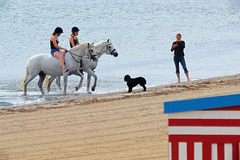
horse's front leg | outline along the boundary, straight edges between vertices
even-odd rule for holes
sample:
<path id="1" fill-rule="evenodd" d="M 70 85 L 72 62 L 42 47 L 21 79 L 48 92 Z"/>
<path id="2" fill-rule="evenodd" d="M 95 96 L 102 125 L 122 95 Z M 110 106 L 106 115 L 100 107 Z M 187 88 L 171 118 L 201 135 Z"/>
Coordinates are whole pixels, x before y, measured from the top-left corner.
<path id="1" fill-rule="evenodd" d="M 91 93 L 89 87 L 90 89 L 91 76 L 88 72 L 87 83 L 87 91 L 89 94 L 93 94 Z"/>
<path id="2" fill-rule="evenodd" d="M 81 72 L 77 71 L 76 71 L 72 74 L 78 75 L 76 76 L 80 76 L 80 81 L 78 85 L 78 86 L 75 87 L 75 88 L 77 92 L 82 86 L 83 81 L 84 77 L 84 76 Z"/>
<path id="3" fill-rule="evenodd" d="M 66 72 L 63 74 L 64 82 L 64 89 L 63 93 L 65 96 L 67 92 L 66 91 L 67 87 L 67 83 L 69 72 L 70 71 Z"/>
<path id="4" fill-rule="evenodd" d="M 94 78 L 94 83 L 92 87 L 92 91 L 95 91 L 96 86 L 97 82 L 97 76 L 90 68 L 87 70 L 88 76 L 88 82 L 87 91 L 89 92 L 90 83 L 91 79 L 91 76 L 95 77 Z"/>
<path id="5" fill-rule="evenodd" d="M 94 78 L 94 83 L 92 87 L 92 91 L 96 91 L 95 90 L 97 83 L 97 78 L 98 78 L 96 74 L 92 71 L 93 74 L 92 75 Z"/>

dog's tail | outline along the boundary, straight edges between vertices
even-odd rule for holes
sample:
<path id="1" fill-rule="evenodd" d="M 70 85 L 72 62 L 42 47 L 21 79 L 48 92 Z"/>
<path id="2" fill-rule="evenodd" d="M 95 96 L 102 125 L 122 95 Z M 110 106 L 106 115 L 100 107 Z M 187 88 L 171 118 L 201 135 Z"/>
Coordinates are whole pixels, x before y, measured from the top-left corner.
<path id="1" fill-rule="evenodd" d="M 147 84 L 145 77 L 144 79 L 144 84 Z"/>

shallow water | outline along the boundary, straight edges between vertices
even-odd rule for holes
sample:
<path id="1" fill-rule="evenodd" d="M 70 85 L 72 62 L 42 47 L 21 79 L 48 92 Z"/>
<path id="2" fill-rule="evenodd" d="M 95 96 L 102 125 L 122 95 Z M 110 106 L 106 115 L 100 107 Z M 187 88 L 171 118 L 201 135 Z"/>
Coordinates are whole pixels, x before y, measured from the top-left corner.
<path id="1" fill-rule="evenodd" d="M 102 56 L 96 71 L 99 80 L 98 85 L 94 94 L 99 94 L 120 91 L 128 91 L 123 80 L 124 75 L 129 74 L 133 77 L 143 76 L 147 79 L 148 87 L 176 82 L 172 53 L 170 51 L 171 45 L 175 38 L 175 34 L 179 32 L 183 35 L 183 39 L 186 44 L 185 54 L 188 68 L 190 72 L 190 76 L 192 80 L 239 73 L 239 57 L 240 53 L 239 48 L 240 44 L 239 40 L 240 34 L 240 3 L 236 0 L 187 1 L 171 0 L 167 1 L 161 0 L 142 1 L 132 0 L 134 1 L 120 0 L 112 1 L 108 0 L 80 1 L 68 0 L 56 1 L 52 0 L 48 1 L 20 0 L 16 1 L 10 0 L 0 1 L 0 10 L 1 22 L 0 35 L 1 61 L 0 66 L 1 70 L 0 85 L 0 108 L 3 108 L 34 103 L 39 103 L 52 100 L 62 99 L 61 93 L 53 83 L 51 92 L 46 96 L 42 97 L 37 86 L 37 78 L 30 83 L 28 90 L 29 96 L 25 97 L 21 96 L 23 91 L 18 88 L 24 77 L 27 61 L 30 57 L 39 53 L 44 53 L 49 54 L 49 41 L 51 34 L 55 27 L 61 26 L 65 32 L 59 38 L 61 46 L 69 48 L 68 40 L 72 26 L 78 26 L 80 30 L 79 36 L 80 42 L 96 42 L 110 38 L 119 54 L 117 58 L 106 55 Z M 73 89 L 80 79 L 73 75 L 69 80 L 68 91 L 70 96 L 64 97 L 66 98 L 86 96 L 86 82 L 84 82 L 84 86 L 78 93 Z M 183 74 L 181 74 L 183 81 L 187 81 Z"/>

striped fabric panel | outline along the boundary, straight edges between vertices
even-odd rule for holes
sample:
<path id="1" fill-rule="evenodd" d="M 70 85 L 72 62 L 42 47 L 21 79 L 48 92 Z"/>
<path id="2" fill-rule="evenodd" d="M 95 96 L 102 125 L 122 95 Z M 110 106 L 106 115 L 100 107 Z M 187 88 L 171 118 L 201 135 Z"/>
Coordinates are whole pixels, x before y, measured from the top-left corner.
<path id="1" fill-rule="evenodd" d="M 221 127 L 219 126 L 225 127 L 229 126 L 229 127 L 233 126 L 238 127 L 240 127 L 240 119 L 169 119 L 168 121 L 168 125 L 171 126 L 205 126 L 205 127 L 209 126 Z"/>
<path id="2" fill-rule="evenodd" d="M 172 160 L 240 160 L 240 110 L 240 106 L 234 106 L 236 107 L 231 107 L 216 109 L 205 110 L 203 111 L 185 112 L 173 114 L 169 114 L 169 129 L 168 127 L 169 135 L 169 155 L 169 159 Z"/>
<path id="3" fill-rule="evenodd" d="M 240 137 L 240 127 L 197 127 L 179 126 L 170 126 L 168 129 L 169 135 L 239 135 Z"/>
<path id="4" fill-rule="evenodd" d="M 169 114 L 169 119 L 240 119 L 240 111 L 225 111 L 213 110 L 209 111 L 205 110 L 207 111 L 188 112 L 179 113 L 173 114 Z"/>
<path id="5" fill-rule="evenodd" d="M 173 148 L 170 142 L 169 147 L 169 160 L 239 160 L 239 157 L 236 157 L 236 154 L 233 149 L 233 144 L 231 143 L 214 143 L 208 144 L 209 148 L 208 150 L 205 149 L 203 143 L 201 142 L 196 142 L 193 144 L 193 148 L 187 146 L 191 143 L 187 142 L 177 142 L 177 147 Z M 207 151 L 207 157 L 203 157 L 204 155 L 203 151 Z M 174 155 L 175 152 L 177 152 L 172 150 L 178 149 L 178 155 Z M 239 155 L 239 150 L 237 154 Z"/>

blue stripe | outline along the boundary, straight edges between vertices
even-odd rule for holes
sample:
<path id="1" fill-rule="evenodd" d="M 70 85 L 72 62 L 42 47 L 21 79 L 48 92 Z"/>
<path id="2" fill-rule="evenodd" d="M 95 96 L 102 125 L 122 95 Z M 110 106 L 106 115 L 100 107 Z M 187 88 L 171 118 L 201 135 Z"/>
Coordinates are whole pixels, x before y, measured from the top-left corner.
<path id="1" fill-rule="evenodd" d="M 195 99 L 178 101 L 166 102 L 164 104 L 164 112 L 165 114 L 172 113 L 184 112 L 189 111 L 193 111 L 209 109 L 220 108 L 227 107 L 236 106 L 240 105 L 240 94 L 237 94 L 233 95 L 227 95 L 223 96 L 211 97 Z"/>

